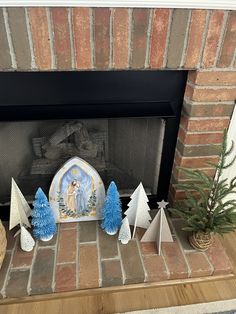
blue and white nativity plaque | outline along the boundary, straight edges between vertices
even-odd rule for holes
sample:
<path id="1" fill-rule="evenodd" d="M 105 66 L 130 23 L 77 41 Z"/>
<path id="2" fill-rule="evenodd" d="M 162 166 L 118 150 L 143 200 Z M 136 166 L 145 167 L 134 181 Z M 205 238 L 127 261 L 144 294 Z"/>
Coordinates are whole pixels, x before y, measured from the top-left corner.
<path id="1" fill-rule="evenodd" d="M 78 157 L 73 157 L 66 162 L 55 175 L 52 181 L 49 193 L 49 198 L 50 204 L 54 212 L 55 216 L 57 222 L 68 222 L 77 221 L 96 220 L 101 219 L 101 209 L 102 209 L 105 197 L 105 192 L 104 185 L 100 176 L 94 168 L 84 160 Z"/>

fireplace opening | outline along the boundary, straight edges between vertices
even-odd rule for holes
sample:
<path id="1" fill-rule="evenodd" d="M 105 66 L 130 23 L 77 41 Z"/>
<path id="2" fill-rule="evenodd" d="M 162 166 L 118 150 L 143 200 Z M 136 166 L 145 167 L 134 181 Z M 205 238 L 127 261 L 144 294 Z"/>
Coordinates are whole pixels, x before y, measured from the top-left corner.
<path id="1" fill-rule="evenodd" d="M 0 73 L 0 83 L 2 87 L 2 93 L 0 97 L 0 144 L 1 148 L 0 167 L 1 172 L 0 191 L 0 206 L 9 208 L 11 176 L 15 179 L 23 193 L 30 203 L 33 199 L 36 189 L 40 186 L 48 193 L 51 181 L 56 172 L 69 158 L 77 156 L 83 159 L 93 166 L 99 173 L 106 188 L 113 179 L 117 184 L 124 205 L 141 180 L 149 197 L 151 207 L 155 207 L 156 201 L 162 198 L 167 198 L 178 130 L 186 78 L 186 71 L 125 71 L 121 72 L 107 72 L 9 73 Z M 5 219 L 9 211 L 5 210 L 1 212 Z"/>

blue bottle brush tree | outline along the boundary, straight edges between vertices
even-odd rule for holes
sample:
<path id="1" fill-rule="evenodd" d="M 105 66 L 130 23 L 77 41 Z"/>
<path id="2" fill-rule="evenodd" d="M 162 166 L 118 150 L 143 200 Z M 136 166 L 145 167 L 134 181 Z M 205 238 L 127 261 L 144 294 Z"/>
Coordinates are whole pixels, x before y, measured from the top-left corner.
<path id="1" fill-rule="evenodd" d="M 48 200 L 46 196 L 41 188 L 38 188 L 38 189 L 35 196 L 35 200 L 33 203 L 32 217 L 33 233 L 35 237 L 36 238 L 41 240 L 46 241 L 50 240 L 56 232 L 57 229 L 56 226 L 54 215 L 50 206 Z"/>
<path id="2" fill-rule="evenodd" d="M 109 234 L 112 235 L 116 233 L 120 227 L 122 222 L 122 213 L 120 197 L 115 182 L 112 181 L 109 186 L 107 192 L 103 209 L 102 210 L 102 222 L 101 226 L 104 231 Z"/>

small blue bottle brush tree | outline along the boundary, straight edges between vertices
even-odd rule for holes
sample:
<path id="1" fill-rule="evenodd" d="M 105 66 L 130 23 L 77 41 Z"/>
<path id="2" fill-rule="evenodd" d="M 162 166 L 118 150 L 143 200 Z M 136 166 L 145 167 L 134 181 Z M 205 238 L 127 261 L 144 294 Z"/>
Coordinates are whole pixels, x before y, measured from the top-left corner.
<path id="1" fill-rule="evenodd" d="M 115 182 L 112 181 L 109 186 L 107 192 L 103 209 L 102 210 L 102 222 L 101 226 L 102 228 L 107 234 L 112 235 L 116 234 L 121 225 L 122 221 L 122 213 L 120 197 Z"/>
<path id="2" fill-rule="evenodd" d="M 32 219 L 31 224 L 32 222 L 33 228 L 33 235 L 38 239 L 45 241 L 49 241 L 57 231 L 54 215 L 50 206 L 48 200 L 46 196 L 41 188 L 38 188 L 38 189 L 35 196 L 35 201 L 33 202 Z"/>

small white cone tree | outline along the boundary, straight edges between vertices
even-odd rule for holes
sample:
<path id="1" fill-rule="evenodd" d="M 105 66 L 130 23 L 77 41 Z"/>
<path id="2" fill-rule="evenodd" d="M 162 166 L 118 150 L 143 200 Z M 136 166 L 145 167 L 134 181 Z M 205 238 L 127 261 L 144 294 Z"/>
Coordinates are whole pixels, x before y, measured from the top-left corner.
<path id="1" fill-rule="evenodd" d="M 122 224 L 120 229 L 118 238 L 121 242 L 123 244 L 127 244 L 131 238 L 131 234 L 128 218 L 126 217 L 122 220 Z"/>
<path id="2" fill-rule="evenodd" d="M 28 252 L 32 251 L 33 248 L 35 244 L 35 242 L 31 235 L 24 226 L 21 226 L 20 242 L 21 248 L 24 251 Z"/>
<path id="3" fill-rule="evenodd" d="M 157 244 L 157 249 L 159 256 L 161 253 L 161 243 L 164 242 L 173 242 L 173 238 L 171 233 L 167 219 L 163 208 L 160 208 L 160 209 L 147 230 L 143 236 L 141 240 L 141 242 L 156 242 Z"/>
<path id="4" fill-rule="evenodd" d="M 10 213 L 10 217 L 9 230 L 10 230 L 20 223 L 20 229 L 15 235 L 15 236 L 20 233 L 20 245 L 22 249 L 23 250 L 28 252 L 32 250 L 35 244 L 35 242 L 31 235 L 26 229 L 24 226 L 26 226 L 30 228 L 31 226 L 27 217 L 30 215 L 31 211 L 30 207 L 27 202 L 19 188 L 13 178 L 12 177 L 11 196 Z"/>
<path id="5" fill-rule="evenodd" d="M 149 213 L 150 207 L 149 209 L 148 203 L 148 199 L 143 186 L 141 182 L 139 185 L 131 196 L 131 200 L 128 204 L 128 208 L 125 213 L 125 214 L 128 218 L 129 223 L 134 226 L 132 238 L 134 237 L 136 229 L 136 227 L 148 228 L 150 224 L 151 217 Z"/>

